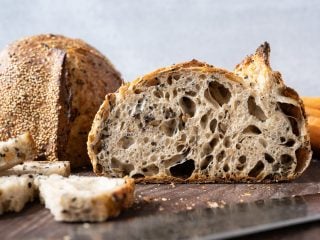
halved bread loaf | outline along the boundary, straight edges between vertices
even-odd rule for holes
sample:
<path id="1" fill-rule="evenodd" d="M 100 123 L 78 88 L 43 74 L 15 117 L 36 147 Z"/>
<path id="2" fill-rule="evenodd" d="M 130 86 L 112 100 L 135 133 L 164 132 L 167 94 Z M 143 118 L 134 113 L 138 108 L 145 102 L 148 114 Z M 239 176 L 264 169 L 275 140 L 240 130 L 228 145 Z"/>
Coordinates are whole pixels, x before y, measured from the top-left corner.
<path id="1" fill-rule="evenodd" d="M 17 138 L 12 138 L 4 142 L 0 142 L 0 172 L 1 172 L 25 161 L 29 160 L 33 160 L 36 155 L 36 146 L 34 141 L 32 137 L 29 132 L 27 132 L 23 134 L 16 137 Z"/>
<path id="2" fill-rule="evenodd" d="M 37 195 L 36 188 L 34 184 L 34 177 L 31 175 L 25 175 L 21 176 L 16 176 L 0 177 L 0 215 L 6 212 L 17 212 L 21 211 L 27 202 L 34 200 Z"/>
<path id="3" fill-rule="evenodd" d="M 71 176 L 67 179 L 57 175 L 51 175 L 50 177 L 40 178 L 39 183 L 40 196 L 46 207 L 50 209 L 51 213 L 54 215 L 55 220 L 60 221 L 72 222 L 83 221 L 97 222 L 106 220 L 107 218 L 118 216 L 123 209 L 129 207 L 133 204 L 134 190 L 134 180 L 129 178 L 123 179 L 112 179 L 104 177 L 87 177 Z"/>
<path id="4" fill-rule="evenodd" d="M 235 69 L 234 73 L 193 60 L 193 61 L 157 70 L 121 87 L 117 93 L 107 95 L 106 99 L 96 115 L 88 140 L 88 150 L 95 173 L 116 177 L 128 175 L 136 178 L 140 181 L 151 182 L 181 181 L 196 182 L 211 182 L 250 181 L 254 182 L 291 180 L 301 175 L 309 164 L 311 157 L 310 145 L 304 109 L 297 93 L 283 84 L 280 73 L 272 71 L 269 62 L 269 46 L 266 42 L 258 48 L 255 54 L 248 57 Z"/>
<path id="5" fill-rule="evenodd" d="M 90 164 L 87 154 L 86 147 L 87 135 L 89 131 L 95 114 L 107 93 L 115 91 L 122 83 L 121 77 L 109 60 L 95 49 L 81 40 L 68 38 L 57 35 L 39 35 L 22 39 L 11 44 L 0 53 L 0 89 L 1 93 L 0 110 L 0 140 L 4 140 L 29 130 L 36 142 L 38 160 L 67 160 L 71 162 L 71 166 L 75 167 Z"/>
<path id="6" fill-rule="evenodd" d="M 26 174 L 41 175 L 50 176 L 48 175 L 57 174 L 66 177 L 70 175 L 70 162 L 68 161 L 58 161 L 54 162 L 44 161 L 28 161 L 21 164 L 17 165 L 12 168 L 5 171 L 0 172 L 0 176 L 22 175 Z"/>

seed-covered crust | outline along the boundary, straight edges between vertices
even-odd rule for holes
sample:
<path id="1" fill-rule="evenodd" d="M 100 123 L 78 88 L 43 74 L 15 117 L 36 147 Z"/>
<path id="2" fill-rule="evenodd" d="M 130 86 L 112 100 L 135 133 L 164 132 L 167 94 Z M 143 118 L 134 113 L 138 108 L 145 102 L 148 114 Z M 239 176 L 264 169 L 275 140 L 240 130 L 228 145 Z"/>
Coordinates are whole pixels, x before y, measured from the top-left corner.
<path id="1" fill-rule="evenodd" d="M 70 160 L 73 168 L 88 163 L 86 148 L 87 133 L 90 129 L 92 120 L 106 93 L 115 91 L 122 83 L 122 79 L 109 60 L 89 45 L 78 39 L 72 39 L 57 35 L 40 35 L 23 39 L 10 45 L 0 53 L 0 90 L 3 92 L 0 103 L 1 112 L 0 117 L 0 141 L 29 130 L 34 137 L 37 147 L 37 156 L 39 160 Z"/>

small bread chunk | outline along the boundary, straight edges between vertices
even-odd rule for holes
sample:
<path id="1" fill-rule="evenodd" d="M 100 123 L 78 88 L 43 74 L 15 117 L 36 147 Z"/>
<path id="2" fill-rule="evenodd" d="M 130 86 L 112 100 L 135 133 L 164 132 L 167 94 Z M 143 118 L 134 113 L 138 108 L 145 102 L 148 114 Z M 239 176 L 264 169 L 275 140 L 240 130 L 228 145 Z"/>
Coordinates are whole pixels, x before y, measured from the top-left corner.
<path id="1" fill-rule="evenodd" d="M 36 151 L 35 142 L 34 142 L 32 137 L 29 132 L 27 132 L 15 138 L 9 139 L 10 140 L 4 142 L 0 142 L 0 172 L 2 171 L 10 168 L 27 160 L 31 160 L 35 157 Z"/>
<path id="2" fill-rule="evenodd" d="M 18 165 L 17 165 L 12 168 L 2 172 L 0 172 L 0 176 L 20 175 L 27 174 L 43 175 L 48 176 L 53 174 L 57 174 L 66 177 L 70 175 L 70 162 L 68 161 L 57 161 L 53 162 L 47 161 L 27 161 L 22 164 Z"/>
<path id="3" fill-rule="evenodd" d="M 33 201 L 36 196 L 37 192 L 34 183 L 34 179 L 33 175 L 23 175 L 21 176 L 14 176 L 0 177 L 0 214 L 3 214 L 5 212 L 20 212 L 27 202 Z"/>
<path id="4" fill-rule="evenodd" d="M 50 211 L 54 216 L 55 220 L 59 221 L 74 222 L 84 221 L 95 222 L 101 222 L 111 217 L 115 217 L 119 215 L 122 209 L 130 207 L 133 203 L 134 189 L 134 181 L 130 178 L 123 179 L 117 178 L 73 176 L 66 178 L 56 175 L 50 175 L 52 176 L 41 178 L 39 180 L 40 197 Z"/>
<path id="5" fill-rule="evenodd" d="M 119 177 L 128 176 L 142 182 L 237 182 L 271 182 L 292 180 L 300 176 L 309 165 L 311 158 L 311 150 L 305 112 L 301 99 L 295 91 L 284 84 L 280 73 L 272 70 L 269 61 L 270 48 L 268 43 L 264 43 L 257 49 L 256 53 L 246 58 L 231 72 L 194 60 L 157 70 L 123 86 L 116 93 L 108 94 L 95 117 L 88 139 L 88 151 L 95 173 L 109 177 Z"/>

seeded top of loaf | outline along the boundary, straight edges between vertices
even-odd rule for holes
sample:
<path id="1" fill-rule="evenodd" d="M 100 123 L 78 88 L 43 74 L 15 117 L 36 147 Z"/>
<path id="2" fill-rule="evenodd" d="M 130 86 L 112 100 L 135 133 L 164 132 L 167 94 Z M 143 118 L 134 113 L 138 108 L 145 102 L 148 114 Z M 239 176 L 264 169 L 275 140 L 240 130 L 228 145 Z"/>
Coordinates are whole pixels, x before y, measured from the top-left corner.
<path id="1" fill-rule="evenodd" d="M 297 93 L 285 85 L 279 72 L 272 71 L 269 61 L 270 46 L 266 43 L 258 48 L 255 54 L 249 56 L 231 72 L 194 60 L 188 62 L 157 70 L 121 87 L 117 93 L 107 95 L 95 118 L 88 139 L 88 150 L 94 170 L 98 174 L 117 177 L 127 175 L 145 182 L 190 181 L 200 182 L 231 181 L 242 181 L 265 182 L 290 180 L 300 176 L 310 163 L 311 155 L 309 136 L 307 130 L 307 123 L 303 105 Z"/>
<path id="2" fill-rule="evenodd" d="M 50 34 L 24 38 L 11 44 L 0 53 L 0 89 L 1 93 L 0 110 L 0 141 L 29 130 L 34 137 L 38 151 L 37 155 L 39 160 L 70 160 L 72 166 L 84 165 L 87 160 L 87 154 L 85 148 L 86 136 L 95 113 L 106 93 L 114 91 L 121 85 L 122 79 L 108 59 L 91 46 L 78 39 L 71 39 L 63 36 Z"/>
<path id="3" fill-rule="evenodd" d="M 49 49 L 44 45 L 29 46 L 29 42 L 27 39 L 15 44 L 11 45 L 0 53 L 0 86 L 1 96 L 0 107 L 2 114 L 0 114 L 0 136 L 1 140 L 7 139 L 20 134 L 25 131 L 38 132 L 34 137 L 40 147 L 48 142 L 56 142 L 56 136 L 46 134 L 54 127 L 51 122 L 45 121 L 41 121 L 41 116 L 45 115 L 52 119 L 57 119 L 61 110 L 57 104 L 51 102 L 55 95 L 59 95 L 59 86 L 55 85 L 51 86 L 47 84 L 47 79 L 56 79 L 52 82 L 57 82 L 61 77 L 63 63 L 65 55 L 63 51 L 56 49 Z M 32 91 L 38 94 L 31 95 Z M 48 93 L 45 89 L 49 89 Z"/>

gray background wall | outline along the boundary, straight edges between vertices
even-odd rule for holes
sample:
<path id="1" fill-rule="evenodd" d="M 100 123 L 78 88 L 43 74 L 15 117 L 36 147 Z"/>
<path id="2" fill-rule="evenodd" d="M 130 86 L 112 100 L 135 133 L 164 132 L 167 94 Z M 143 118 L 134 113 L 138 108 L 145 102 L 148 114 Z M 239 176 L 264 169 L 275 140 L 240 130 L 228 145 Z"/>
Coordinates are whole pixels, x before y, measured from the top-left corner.
<path id="1" fill-rule="evenodd" d="M 274 69 L 281 71 L 286 82 L 304 95 L 320 95 L 320 1 L 314 0 L 286 0 L 282 1 L 228 0 L 221 1 L 207 0 L 129 0 L 125 1 L 119 0 L 110 1 L 96 0 L 0 0 L 0 48 L 14 40 L 25 36 L 42 33 L 59 33 L 72 37 L 81 38 L 93 45 L 109 57 L 127 81 L 160 67 L 194 58 L 231 70 L 245 56 L 253 52 L 258 45 L 267 40 L 272 45 L 272 65 Z"/>

